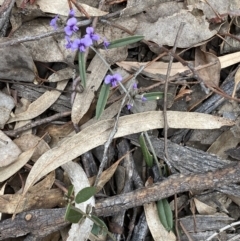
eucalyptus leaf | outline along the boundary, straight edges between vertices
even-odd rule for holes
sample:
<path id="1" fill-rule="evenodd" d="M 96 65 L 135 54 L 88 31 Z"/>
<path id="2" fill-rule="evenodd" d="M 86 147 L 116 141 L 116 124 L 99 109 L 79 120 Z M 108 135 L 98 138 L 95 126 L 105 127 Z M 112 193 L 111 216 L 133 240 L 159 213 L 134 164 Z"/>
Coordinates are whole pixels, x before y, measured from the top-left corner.
<path id="1" fill-rule="evenodd" d="M 84 188 L 78 192 L 78 195 L 77 193 L 75 200 L 77 204 L 78 202 L 78 204 L 86 201 L 97 193 L 97 188 L 95 187 L 87 187 L 85 188 Z"/>
<path id="2" fill-rule="evenodd" d="M 135 36 L 131 36 L 124 38 L 118 39 L 110 42 L 109 47 L 108 45 L 108 49 L 114 48 L 121 47 L 131 44 L 135 43 L 142 40 L 145 37 L 141 35 L 137 35 Z"/>
<path id="3" fill-rule="evenodd" d="M 139 141 L 142 152 L 145 160 L 148 167 L 152 167 L 153 165 L 153 157 L 148 150 L 143 134 L 142 132 L 139 138 Z"/>
<path id="4" fill-rule="evenodd" d="M 162 224 L 168 232 L 169 231 L 173 229 L 173 215 L 169 204 L 167 200 L 168 199 L 162 199 L 157 202 L 157 206 L 159 218 Z"/>
<path id="5" fill-rule="evenodd" d="M 83 214 L 80 213 L 79 210 L 70 204 L 68 204 L 67 209 L 65 215 L 65 220 L 70 222 L 73 223 L 77 223 L 83 218 Z"/>
<path id="6" fill-rule="evenodd" d="M 101 115 L 105 108 L 109 94 L 110 89 L 110 85 L 104 83 L 101 88 L 99 96 L 97 103 L 96 110 L 96 119 L 99 119 Z"/>
<path id="7" fill-rule="evenodd" d="M 86 88 L 86 70 L 85 61 L 85 57 L 84 53 L 79 51 L 78 58 L 79 68 L 79 72 L 83 87 Z"/>

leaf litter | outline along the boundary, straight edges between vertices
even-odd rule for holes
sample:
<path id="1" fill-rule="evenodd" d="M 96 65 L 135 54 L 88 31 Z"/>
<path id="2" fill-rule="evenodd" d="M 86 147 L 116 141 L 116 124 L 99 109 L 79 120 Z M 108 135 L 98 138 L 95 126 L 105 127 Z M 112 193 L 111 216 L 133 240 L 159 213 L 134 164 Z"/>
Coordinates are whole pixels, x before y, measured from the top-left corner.
<path id="1" fill-rule="evenodd" d="M 130 137 L 134 134 L 147 131 L 151 137 L 165 139 L 164 143 L 166 158 L 175 161 L 174 168 L 188 179 L 188 166 L 191 173 L 194 165 L 198 173 L 211 169 L 210 161 L 201 164 L 193 164 L 201 161 L 201 155 L 196 154 L 202 150 L 209 160 L 215 161 L 213 154 L 221 158 L 222 164 L 214 168 L 221 168 L 224 163 L 235 163 L 236 159 L 232 154 L 239 149 L 239 87 L 239 27 L 237 18 L 240 14 L 240 5 L 238 1 L 185 1 L 185 3 L 170 1 L 128 1 L 122 4 L 115 1 L 106 1 L 104 6 L 97 7 L 97 4 L 90 1 L 69 1 L 78 21 L 85 21 L 79 33 L 84 36 L 85 28 L 91 26 L 91 17 L 100 17 L 97 22 L 92 22 L 95 31 L 100 37 L 85 54 L 86 64 L 86 89 L 82 87 L 79 79 L 76 50 L 66 49 L 67 44 L 64 31 L 43 37 L 52 31 L 49 21 L 58 14 L 57 27 L 63 29 L 69 16 L 69 6 L 67 1 L 53 2 L 38 0 L 29 2 L 16 1 L 11 22 L 16 22 L 16 12 L 20 17 L 19 26 L 9 26 L 9 36 L 3 32 L 0 47 L 2 54 L 1 68 L 0 133 L 0 172 L 2 187 L 6 185 L 0 198 L 0 212 L 14 214 L 30 210 L 49 208 L 49 212 L 54 208 L 66 207 L 64 196 L 68 187 L 73 183 L 76 194 L 96 178 L 100 164 L 106 154 L 109 160 L 100 177 L 98 189 L 99 193 L 91 198 L 91 205 L 101 202 L 102 198 L 116 198 L 116 205 L 121 205 L 121 194 L 117 196 L 119 173 L 133 171 L 134 175 L 128 173 L 122 177 L 125 186 L 131 186 L 130 193 L 140 186 L 139 181 L 146 181 L 150 176 L 151 168 L 147 168 L 140 149 L 132 149 L 134 168 L 126 168 L 128 155 L 124 156 L 123 161 L 117 160 L 116 146 L 122 138 Z M 183 231 L 175 234 L 184 241 L 189 235 L 198 240 L 207 240 L 218 229 L 237 221 L 240 216 L 239 211 L 232 215 L 231 209 L 240 203 L 239 185 L 235 184 L 234 188 L 228 185 L 228 195 L 217 196 L 213 186 L 210 192 L 214 195 L 215 205 L 209 201 L 213 197 L 207 193 L 204 199 L 193 190 L 189 190 L 195 204 L 188 202 L 184 202 L 184 208 L 173 218 L 180 220 L 178 228 Z M 136 230 L 139 225 L 150 228 L 151 234 L 144 230 L 137 232 L 128 227 L 129 222 L 105 222 L 117 239 L 124 235 L 133 240 L 138 240 L 137 235 L 141 234 L 144 241 L 150 234 L 154 240 L 176 240 L 174 232 L 168 233 L 162 225 L 158 216 L 155 202 L 148 204 L 142 199 L 142 207 L 138 212 L 146 215 L 146 219 L 127 211 L 114 216 L 112 220 L 123 219 L 127 214 Z M 126 100 L 122 101 L 126 94 L 119 85 L 110 89 L 109 96 L 104 110 L 98 120 L 94 116 L 100 89 L 106 75 L 112 75 L 112 71 L 122 73 L 124 78 L 121 82 L 128 92 Z M 72 224 L 67 240 L 80 240 L 91 239 L 92 222 L 87 217 L 83 223 Z M 108 49 L 106 43 L 134 35 L 144 35 L 144 41 L 132 43 L 120 48 Z M 114 154 L 103 152 L 88 159 L 88 166 L 81 167 L 84 158 L 109 140 L 114 145 L 110 148 Z M 170 92 L 161 94 L 169 65 L 171 49 L 176 44 L 177 48 L 168 83 Z M 155 158 L 164 174 L 164 178 L 174 178 L 168 160 L 158 159 L 159 155 Z M 171 93 L 171 103 L 166 103 L 159 97 L 154 100 L 146 102 L 144 94 L 156 93 L 160 96 Z M 166 151 L 177 136 L 181 141 L 178 155 Z M 195 111 L 207 104 L 213 95 L 221 95 L 221 102 L 212 103 L 207 111 Z M 192 164 L 186 162 L 185 166 L 176 164 L 178 159 L 187 159 L 189 145 L 192 149 Z M 177 33 L 181 22 L 185 23 L 183 31 L 176 41 Z M 153 154 L 158 145 L 148 144 L 149 151 Z M 33 87 L 17 91 L 16 84 Z M 12 130 L 18 133 L 14 138 L 6 135 Z M 160 180 L 153 167 L 154 183 Z M 13 238 L 17 236 L 13 227 L 12 234 L 3 238 Z M 233 236 L 228 230 L 223 232 L 229 239 Z M 29 20 L 24 22 L 24 10 L 28 13 Z M 128 141 L 129 148 L 135 148 L 136 143 Z M 64 114 L 67 106 L 71 106 L 71 112 Z M 46 237 L 52 232 L 42 232 L 42 238 Z M 79 208 L 87 210 L 87 201 Z M 223 83 L 232 87 L 222 90 Z M 25 41 L 25 37 L 33 37 L 32 41 Z M 168 201 L 177 201 L 175 197 L 169 197 Z M 109 137 L 115 129 L 114 140 Z M 168 108 L 166 114 L 163 110 L 165 104 Z M 39 96 L 39 87 L 44 90 Z M 167 128 L 167 137 L 162 131 Z M 95 48 L 101 56 L 94 54 Z M 51 109 L 57 103 L 59 108 Z M 188 135 L 179 134 L 184 130 Z M 68 39 L 68 45 L 74 40 Z M 144 69 L 136 74 L 140 67 Z M 209 222 L 217 224 L 208 226 Z M 225 204 L 222 200 L 230 200 Z M 117 18 L 111 17 L 112 12 Z M 38 95 L 30 92 L 34 90 Z M 120 112 L 120 118 L 116 117 Z"/>

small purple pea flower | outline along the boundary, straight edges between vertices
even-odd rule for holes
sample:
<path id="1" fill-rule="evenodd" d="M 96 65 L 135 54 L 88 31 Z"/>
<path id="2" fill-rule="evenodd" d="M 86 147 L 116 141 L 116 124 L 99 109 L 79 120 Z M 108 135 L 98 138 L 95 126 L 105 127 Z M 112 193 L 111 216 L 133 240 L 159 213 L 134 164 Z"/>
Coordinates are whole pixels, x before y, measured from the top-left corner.
<path id="1" fill-rule="evenodd" d="M 141 99 L 143 102 L 148 100 L 147 99 L 147 98 L 142 95 Z"/>
<path id="2" fill-rule="evenodd" d="M 70 18 L 71 17 L 75 17 L 75 10 L 73 9 L 71 9 L 69 13 Z"/>
<path id="3" fill-rule="evenodd" d="M 104 83 L 106 84 L 110 84 L 113 86 L 111 87 L 116 87 L 118 83 L 118 82 L 122 81 L 122 76 L 119 74 L 117 73 L 115 74 L 111 76 L 112 75 L 107 75 L 105 78 Z"/>
<path id="4" fill-rule="evenodd" d="M 111 43 L 104 38 L 103 42 L 103 46 L 104 46 L 106 50 L 110 44 Z"/>
<path id="5" fill-rule="evenodd" d="M 55 30 L 56 30 L 58 26 L 57 25 L 57 21 L 59 17 L 58 15 L 54 17 L 50 22 L 50 27 L 51 25 L 54 29 Z"/>
<path id="6" fill-rule="evenodd" d="M 75 39 L 73 42 L 71 47 L 73 48 L 71 49 L 79 49 L 80 52 L 85 52 L 87 47 L 91 46 L 92 45 L 92 41 L 89 37 L 85 36 L 84 38 L 79 39 Z"/>
<path id="7" fill-rule="evenodd" d="M 70 36 L 79 29 L 76 24 L 77 24 L 77 19 L 74 17 L 70 18 L 67 22 L 67 25 L 64 29 L 66 35 Z"/>
<path id="8" fill-rule="evenodd" d="M 71 40 L 69 36 L 65 36 L 65 38 L 67 42 L 65 46 L 67 49 L 71 49 L 74 50 L 72 44 L 73 46 L 73 41 Z"/>
<path id="9" fill-rule="evenodd" d="M 100 39 L 99 35 L 94 33 L 94 28 L 92 27 L 87 27 L 86 30 L 86 34 L 87 32 L 86 36 L 87 34 L 91 39 L 93 41 L 98 41 Z"/>
<path id="10" fill-rule="evenodd" d="M 130 110 L 133 106 L 133 104 L 128 103 L 127 105 L 127 109 Z"/>
<path id="11" fill-rule="evenodd" d="M 137 90 L 137 83 L 134 83 L 132 87 L 134 90 Z"/>

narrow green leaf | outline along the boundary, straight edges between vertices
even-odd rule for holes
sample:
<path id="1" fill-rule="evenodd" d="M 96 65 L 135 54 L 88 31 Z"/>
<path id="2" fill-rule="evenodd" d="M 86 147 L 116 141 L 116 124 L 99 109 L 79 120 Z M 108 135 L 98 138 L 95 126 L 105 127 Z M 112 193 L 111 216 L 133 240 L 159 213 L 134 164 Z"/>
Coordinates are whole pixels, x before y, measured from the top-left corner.
<path id="1" fill-rule="evenodd" d="M 104 223 L 105 222 L 96 216 L 93 215 L 91 216 L 94 221 L 94 225 L 92 231 L 93 234 L 97 236 L 100 235 L 106 235 L 108 231 L 108 229 L 107 225 Z"/>
<path id="2" fill-rule="evenodd" d="M 80 52 L 79 50 L 78 58 L 79 68 L 79 72 L 83 87 L 86 88 L 86 72 L 85 61 L 85 57 L 84 52 Z"/>
<path id="3" fill-rule="evenodd" d="M 70 222 L 73 223 L 78 223 L 83 217 L 83 215 L 79 212 L 77 208 L 74 207 L 70 204 L 68 204 L 67 209 L 65 215 L 65 220 Z"/>
<path id="4" fill-rule="evenodd" d="M 142 40 L 144 37 L 145 36 L 137 35 L 135 36 L 131 36 L 124 38 L 123 38 L 116 40 L 112 41 L 108 47 L 108 49 L 114 48 L 121 47 L 131 44 L 135 43 Z"/>
<path id="5" fill-rule="evenodd" d="M 144 96 L 148 101 L 162 99 L 164 95 L 164 93 L 162 92 L 149 92 L 151 93 L 147 93 L 143 94 L 143 98 Z"/>
<path id="6" fill-rule="evenodd" d="M 74 187 L 75 186 L 71 185 L 70 186 L 68 189 L 67 197 L 69 197 L 70 198 L 73 193 L 74 189 Z"/>
<path id="7" fill-rule="evenodd" d="M 168 199 L 162 199 L 157 202 L 157 206 L 159 218 L 162 224 L 165 228 L 168 231 L 172 230 L 173 226 L 173 217 L 171 209 L 169 204 L 167 200 Z"/>
<path id="8" fill-rule="evenodd" d="M 139 138 L 139 141 L 142 152 L 145 160 L 148 167 L 152 167 L 153 165 L 153 157 L 148 150 L 143 134 L 142 132 Z"/>
<path id="9" fill-rule="evenodd" d="M 96 119 L 99 119 L 102 113 L 103 112 L 106 105 L 109 94 L 110 89 L 110 85 L 104 83 L 101 88 L 99 96 L 97 103 L 96 110 Z"/>
<path id="10" fill-rule="evenodd" d="M 88 187 L 84 188 L 78 192 L 77 196 L 76 194 L 75 202 L 77 203 L 81 203 L 86 201 L 90 198 L 96 194 L 97 190 L 97 188 L 95 187 Z"/>

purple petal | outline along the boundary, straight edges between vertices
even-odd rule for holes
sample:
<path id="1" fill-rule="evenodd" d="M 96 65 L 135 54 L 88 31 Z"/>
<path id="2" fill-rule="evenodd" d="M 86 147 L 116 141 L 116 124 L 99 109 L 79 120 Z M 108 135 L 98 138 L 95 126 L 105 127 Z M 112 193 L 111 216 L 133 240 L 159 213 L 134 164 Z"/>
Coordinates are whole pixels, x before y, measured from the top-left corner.
<path id="1" fill-rule="evenodd" d="M 92 27 L 88 27 L 86 28 L 86 32 L 89 36 L 90 35 L 94 33 L 94 28 Z"/>
<path id="2" fill-rule="evenodd" d="M 50 22 L 50 27 L 51 25 L 54 29 L 55 31 L 57 29 L 57 25 L 58 15 L 54 17 Z"/>
<path id="3" fill-rule="evenodd" d="M 127 105 L 127 109 L 130 110 L 133 106 L 134 105 L 128 104 Z"/>
<path id="4" fill-rule="evenodd" d="M 70 16 L 73 17 L 75 16 L 75 10 L 73 9 L 71 9 L 69 13 Z"/>
<path id="5" fill-rule="evenodd" d="M 92 34 L 91 39 L 94 41 L 98 41 L 100 38 L 101 37 L 97 34 Z"/>
<path id="6" fill-rule="evenodd" d="M 135 89 L 136 91 L 137 87 L 137 83 L 134 83 L 133 85 L 133 89 Z"/>
<path id="7" fill-rule="evenodd" d="M 74 17 L 70 18 L 67 22 L 67 26 L 72 26 L 77 24 L 77 19 Z"/>
<path id="8" fill-rule="evenodd" d="M 112 76 L 111 75 L 107 75 L 104 80 L 105 85 L 106 84 L 110 84 L 112 79 Z"/>
<path id="9" fill-rule="evenodd" d="M 73 32 L 69 26 L 66 26 L 64 29 L 66 35 L 71 36 Z"/>
<path id="10" fill-rule="evenodd" d="M 110 41 L 109 43 L 106 39 L 104 39 L 103 44 L 105 48 L 108 48 L 109 44 L 110 46 Z"/>
<path id="11" fill-rule="evenodd" d="M 118 82 L 122 81 L 122 76 L 119 74 L 117 73 L 113 75 L 112 78 L 113 78 Z"/>
<path id="12" fill-rule="evenodd" d="M 75 39 L 73 42 L 71 47 L 73 48 L 71 49 L 78 49 L 80 43 L 80 39 Z"/>
<path id="13" fill-rule="evenodd" d="M 93 43 L 91 39 L 92 38 L 87 37 L 89 36 L 84 36 L 86 37 L 82 38 L 82 41 L 84 45 L 88 47 L 92 45 Z"/>
<path id="14" fill-rule="evenodd" d="M 147 98 L 143 96 L 142 95 L 141 99 L 143 102 L 148 100 L 147 99 Z"/>

